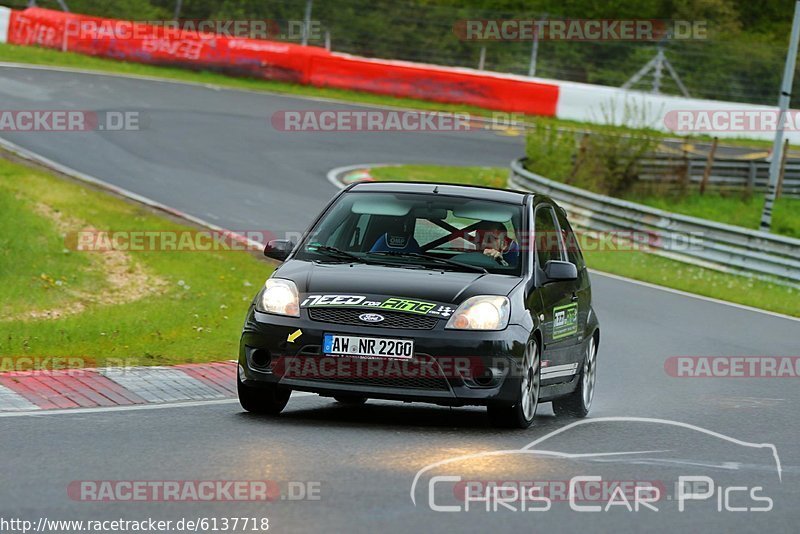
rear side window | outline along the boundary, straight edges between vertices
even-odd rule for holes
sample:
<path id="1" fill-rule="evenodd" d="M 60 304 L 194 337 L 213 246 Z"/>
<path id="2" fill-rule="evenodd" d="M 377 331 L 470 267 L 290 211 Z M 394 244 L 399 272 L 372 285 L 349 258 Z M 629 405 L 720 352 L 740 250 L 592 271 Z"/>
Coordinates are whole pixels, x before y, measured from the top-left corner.
<path id="1" fill-rule="evenodd" d="M 566 246 L 568 261 L 576 266 L 579 271 L 585 267 L 585 261 L 581 252 L 578 239 L 567 219 L 565 213 L 561 210 L 557 210 L 558 221 L 562 232 L 563 240 Z"/>
<path id="2" fill-rule="evenodd" d="M 553 209 L 549 206 L 544 205 L 537 208 L 535 215 L 534 229 L 537 259 L 541 268 L 545 266 L 548 261 L 558 261 L 562 259 L 560 247 L 560 242 Z"/>

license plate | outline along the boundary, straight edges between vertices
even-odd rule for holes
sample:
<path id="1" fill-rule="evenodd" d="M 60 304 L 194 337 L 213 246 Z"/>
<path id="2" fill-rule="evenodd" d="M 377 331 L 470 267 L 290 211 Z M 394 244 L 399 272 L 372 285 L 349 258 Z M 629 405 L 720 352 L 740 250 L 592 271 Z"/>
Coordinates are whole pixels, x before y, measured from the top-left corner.
<path id="1" fill-rule="evenodd" d="M 414 352 L 414 340 L 366 337 L 332 334 L 324 334 L 323 341 L 323 354 L 329 354 L 365 357 L 384 358 L 412 359 Z"/>

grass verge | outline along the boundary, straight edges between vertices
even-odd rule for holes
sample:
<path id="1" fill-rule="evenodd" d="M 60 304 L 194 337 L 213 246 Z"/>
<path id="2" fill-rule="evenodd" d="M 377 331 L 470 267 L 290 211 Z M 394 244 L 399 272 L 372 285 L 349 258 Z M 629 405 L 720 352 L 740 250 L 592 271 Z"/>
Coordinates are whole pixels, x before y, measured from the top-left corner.
<path id="1" fill-rule="evenodd" d="M 739 195 L 723 195 L 711 192 L 701 196 L 698 192 L 684 196 L 670 195 L 633 195 L 625 197 L 629 200 L 664 210 L 752 229 L 758 229 L 764 202 L 763 193 L 746 197 Z M 776 201 L 773 210 L 772 232 L 791 237 L 800 238 L 800 199 L 782 197 Z"/>
<path id="2" fill-rule="evenodd" d="M 800 317 L 800 308 L 797 304 L 798 290 L 766 282 L 698 267 L 639 251 L 616 251 L 588 249 L 584 251 L 587 263 L 590 268 L 696 294 L 793 316 Z M 502 168 L 430 166 L 423 165 L 372 168 L 371 175 L 378 180 L 422 181 L 481 185 L 495 187 L 505 187 L 509 170 Z"/>
<path id="3" fill-rule="evenodd" d="M 237 356 L 241 322 L 250 300 L 274 267 L 246 251 L 144 251 L 84 252 L 67 245 L 66 234 L 83 230 L 184 232 L 197 231 L 147 208 L 31 167 L 0 159 L 0 286 L 0 358 L 5 369 L 15 366 L 15 358 L 69 358 L 88 367 L 123 362 L 132 365 L 170 364 L 231 359 Z"/>

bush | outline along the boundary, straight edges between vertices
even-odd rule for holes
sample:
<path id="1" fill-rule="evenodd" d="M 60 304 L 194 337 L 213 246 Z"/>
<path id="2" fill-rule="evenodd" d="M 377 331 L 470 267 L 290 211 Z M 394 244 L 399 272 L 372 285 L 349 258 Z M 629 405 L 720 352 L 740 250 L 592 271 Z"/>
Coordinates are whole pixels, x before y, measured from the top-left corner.
<path id="1" fill-rule="evenodd" d="M 586 133 L 560 130 L 550 123 L 540 122 L 527 136 L 526 143 L 527 169 L 548 178 L 603 194 L 614 196 L 621 196 L 631 191 L 638 181 L 638 167 L 641 159 L 656 148 L 658 135 L 643 126 L 626 134 L 607 130 L 602 133 Z M 638 123 L 629 117 L 627 110 L 623 117 L 626 123 Z"/>
<path id="2" fill-rule="evenodd" d="M 532 172 L 556 180 L 564 181 L 571 173 L 573 166 L 572 160 L 576 149 L 575 137 L 573 133 L 559 130 L 552 124 L 546 121 L 538 121 L 533 129 L 529 131 L 526 140 L 526 153 L 527 159 L 526 168 Z"/>

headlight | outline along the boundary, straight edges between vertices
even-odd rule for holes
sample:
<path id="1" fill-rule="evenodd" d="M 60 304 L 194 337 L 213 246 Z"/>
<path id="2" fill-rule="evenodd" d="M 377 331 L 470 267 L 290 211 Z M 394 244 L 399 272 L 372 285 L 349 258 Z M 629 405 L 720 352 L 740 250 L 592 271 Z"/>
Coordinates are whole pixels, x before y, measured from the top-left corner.
<path id="1" fill-rule="evenodd" d="M 510 313 L 510 304 L 508 298 L 500 296 L 476 296 L 468 299 L 459 306 L 446 325 L 447 329 L 472 330 L 503 330 L 508 324 Z"/>
<path id="2" fill-rule="evenodd" d="M 299 317 L 299 297 L 296 285 L 293 281 L 282 279 L 268 279 L 262 292 L 260 299 L 257 300 L 257 309 L 263 312 L 286 316 Z"/>

